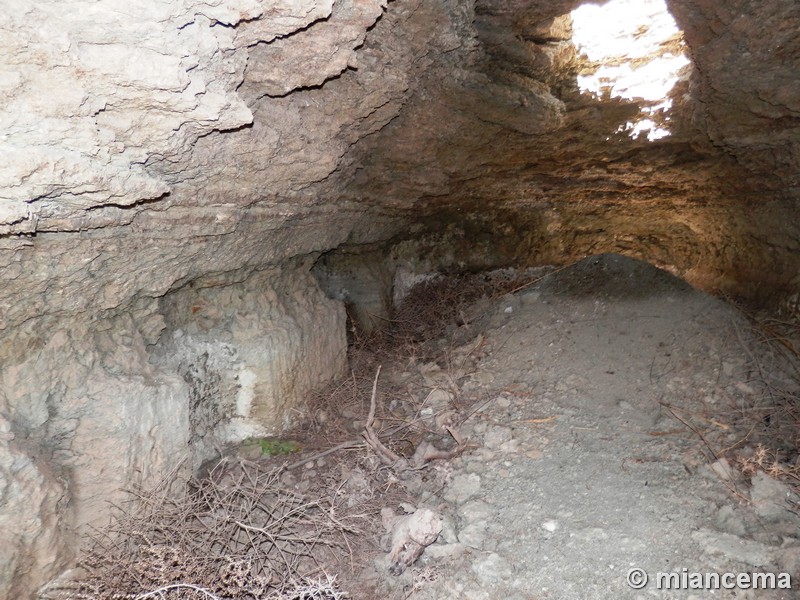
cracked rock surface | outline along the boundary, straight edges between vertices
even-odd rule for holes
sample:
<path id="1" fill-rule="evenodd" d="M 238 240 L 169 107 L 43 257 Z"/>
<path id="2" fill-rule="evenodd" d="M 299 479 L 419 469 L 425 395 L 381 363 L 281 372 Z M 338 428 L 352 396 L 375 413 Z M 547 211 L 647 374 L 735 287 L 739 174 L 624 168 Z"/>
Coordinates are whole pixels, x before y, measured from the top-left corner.
<path id="1" fill-rule="evenodd" d="M 800 7 L 794 0 L 668 0 L 692 63 L 673 91 L 672 137 L 650 143 L 617 132 L 642 104 L 580 95 L 575 77 L 586 65 L 572 44 L 569 14 L 579 0 L 141 0 L 0 0 L 0 226 L 0 542 L 0 593 L 20 598 L 70 562 L 76 537 L 88 521 L 102 518 L 113 490 L 181 461 L 200 462 L 210 447 L 244 430 L 274 431 L 286 425 L 300 396 L 334 378 L 344 367 L 345 303 L 363 318 L 386 311 L 398 272 L 410 281 L 421 273 L 566 263 L 591 254 L 614 251 L 662 265 L 700 288 L 732 294 L 794 319 L 800 305 L 798 198 L 800 165 L 798 88 Z M 319 262 L 343 267 L 327 279 L 348 284 L 324 297 L 312 277 Z M 199 424 L 190 407 L 199 400 L 212 423 Z"/>

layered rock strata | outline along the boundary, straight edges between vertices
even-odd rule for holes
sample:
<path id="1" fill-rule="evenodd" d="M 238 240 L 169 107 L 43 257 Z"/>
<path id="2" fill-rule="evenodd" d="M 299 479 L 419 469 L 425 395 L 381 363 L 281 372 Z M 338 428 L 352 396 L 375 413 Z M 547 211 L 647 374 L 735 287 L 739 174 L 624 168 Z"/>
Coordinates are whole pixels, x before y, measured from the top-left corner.
<path id="1" fill-rule="evenodd" d="M 392 282 L 413 280 L 421 271 L 564 263 L 591 253 L 619 252 L 649 260 L 699 285 L 796 312 L 800 277 L 797 272 L 800 111 L 798 86 L 800 7 L 792 0 L 669 0 L 693 64 L 673 91 L 672 136 L 651 143 L 618 130 L 641 109 L 641 102 L 591 98 L 579 92 L 574 77 L 588 66 L 572 44 L 569 14 L 578 0 L 393 0 L 199 0 L 122 2 L 4 0 L 0 47 L 0 597 L 22 598 L 71 562 L 80 528 L 103 517 L 120 487 L 151 483 L 179 463 L 188 471 L 228 439 L 287 426 L 301 397 L 343 371 L 346 302 L 364 323 L 391 310 Z"/>

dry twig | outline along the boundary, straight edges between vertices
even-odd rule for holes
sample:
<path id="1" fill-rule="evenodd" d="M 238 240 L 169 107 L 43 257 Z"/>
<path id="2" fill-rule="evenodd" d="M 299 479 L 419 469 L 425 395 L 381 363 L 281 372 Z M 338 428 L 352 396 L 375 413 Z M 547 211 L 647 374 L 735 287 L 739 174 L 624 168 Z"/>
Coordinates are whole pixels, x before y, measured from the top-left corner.
<path id="1" fill-rule="evenodd" d="M 365 426 L 363 435 L 368 446 L 373 449 L 381 461 L 388 466 L 393 466 L 399 464 L 402 458 L 388 448 L 380 441 L 373 428 L 376 410 L 377 386 L 381 370 L 381 366 L 379 366 L 376 373 L 373 385 L 368 417 Z"/>
<path id="2" fill-rule="evenodd" d="M 280 481 L 281 468 L 266 469 L 255 462 L 221 462 L 191 493 L 176 497 L 169 494 L 169 482 L 164 482 L 150 492 L 136 491 L 137 502 L 121 512 L 112 526 L 96 535 L 81 564 L 88 575 L 84 580 L 53 588 L 49 598 L 84 598 L 88 600 L 174 600 L 191 597 L 215 600 L 277 598 L 317 598 L 327 600 L 341 596 L 331 595 L 282 596 L 284 592 L 324 571 L 326 560 L 333 564 L 349 546 L 347 538 L 360 534 L 353 517 L 338 505 L 342 498 L 335 494 L 306 495 L 283 487 Z"/>

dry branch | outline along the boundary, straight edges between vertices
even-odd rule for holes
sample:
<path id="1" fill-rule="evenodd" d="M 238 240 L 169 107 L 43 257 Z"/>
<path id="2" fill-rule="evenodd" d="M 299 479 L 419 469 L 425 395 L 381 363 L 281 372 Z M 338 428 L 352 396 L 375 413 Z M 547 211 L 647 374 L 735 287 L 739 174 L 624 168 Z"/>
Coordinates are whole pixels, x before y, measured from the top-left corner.
<path id="1" fill-rule="evenodd" d="M 46 598 L 98 600 L 172 600 L 193 598 L 209 600 L 245 600 L 315 598 L 326 600 L 343 597 L 327 592 L 314 595 L 310 578 L 325 572 L 325 566 L 336 562 L 349 548 L 348 537 L 360 534 L 353 518 L 339 508 L 340 496 L 322 492 L 313 497 L 283 487 L 280 480 L 281 468 L 266 469 L 258 463 L 241 462 L 221 462 L 192 492 L 175 498 L 168 494 L 169 484 L 162 484 L 150 493 L 139 490 L 134 494 L 138 502 L 121 511 L 112 526 L 96 535 L 81 564 L 87 576 L 84 580 L 50 588 Z M 288 591 L 303 587 L 310 591 L 304 596 L 283 594 Z"/>
<path id="2" fill-rule="evenodd" d="M 368 446 L 373 449 L 381 461 L 388 466 L 392 466 L 399 465 L 402 458 L 388 448 L 380 441 L 373 428 L 375 417 L 378 379 L 380 375 L 381 366 L 379 366 L 376 373 L 373 385 L 370 404 L 370 408 L 363 435 Z"/>

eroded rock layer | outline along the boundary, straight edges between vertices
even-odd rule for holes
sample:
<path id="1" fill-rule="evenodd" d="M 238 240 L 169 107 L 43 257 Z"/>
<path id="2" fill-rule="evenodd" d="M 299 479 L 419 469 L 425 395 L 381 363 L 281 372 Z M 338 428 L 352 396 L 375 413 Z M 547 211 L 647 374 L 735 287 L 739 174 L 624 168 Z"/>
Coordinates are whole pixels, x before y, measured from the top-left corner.
<path id="1" fill-rule="evenodd" d="M 799 230 L 795 216 L 800 186 L 799 8 L 795 0 L 669 0 L 693 64 L 672 93 L 671 136 L 651 143 L 619 129 L 641 109 L 640 102 L 592 98 L 578 91 L 575 76 L 587 65 L 574 48 L 569 14 L 579 0 L 199 0 L 122 2 L 3 0 L 0 42 L 0 509 L 0 596 L 22 598 L 70 563 L 80 527 L 103 517 L 118 488 L 154 480 L 166 469 L 196 465 L 229 439 L 285 427 L 304 394 L 341 373 L 345 363 L 344 302 L 369 315 L 390 310 L 392 281 L 425 270 L 564 263 L 597 252 L 620 252 L 665 266 L 697 285 L 797 311 Z"/>

